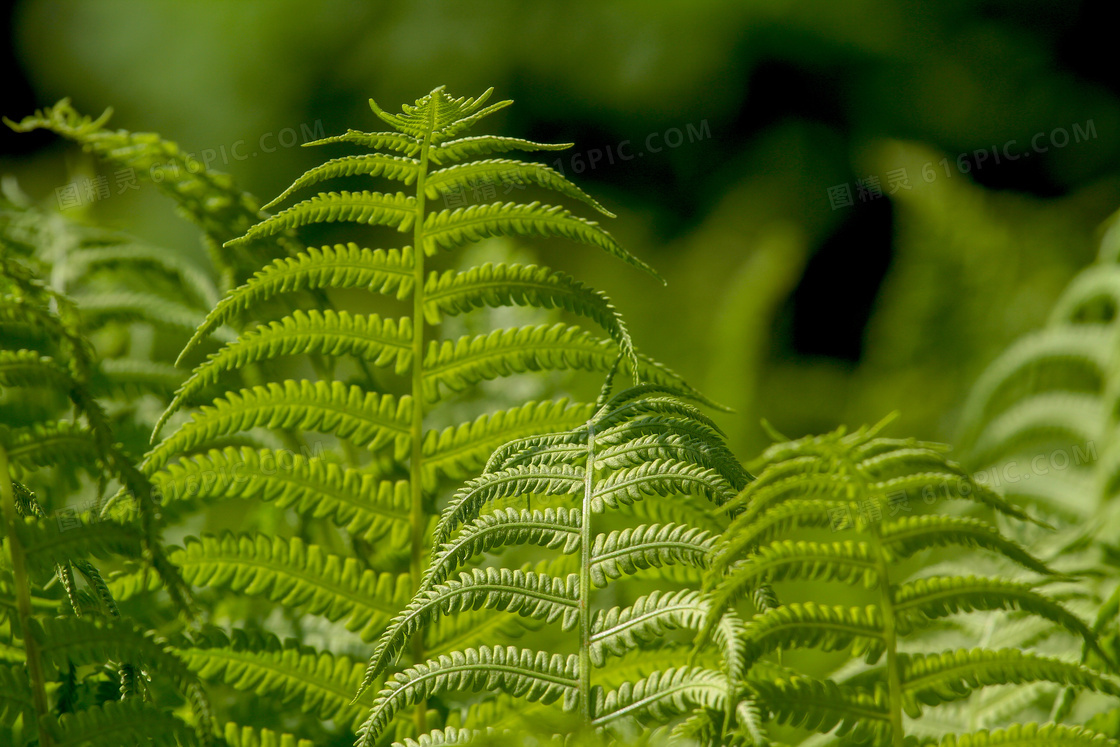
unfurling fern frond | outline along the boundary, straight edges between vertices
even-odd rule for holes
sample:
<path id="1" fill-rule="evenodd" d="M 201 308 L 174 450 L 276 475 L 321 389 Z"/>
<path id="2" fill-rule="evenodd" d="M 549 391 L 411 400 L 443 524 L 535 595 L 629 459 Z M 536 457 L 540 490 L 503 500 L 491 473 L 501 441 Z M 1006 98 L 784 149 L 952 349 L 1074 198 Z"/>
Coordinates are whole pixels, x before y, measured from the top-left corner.
<path id="1" fill-rule="evenodd" d="M 721 617 L 714 633 L 717 666 L 658 667 L 607 687 L 620 656 L 645 649 L 652 652 L 651 661 L 683 646 L 665 633 L 681 629 L 698 631 L 709 616 L 709 607 L 696 591 L 657 592 L 622 606 L 592 613 L 592 591 L 653 567 L 679 565 L 703 568 L 714 538 L 701 528 L 684 525 L 642 525 L 615 531 L 593 528 L 634 503 L 703 498 L 718 512 L 751 477 L 740 468 L 732 470 L 725 463 L 726 446 L 717 438 L 696 438 L 707 418 L 681 400 L 662 395 L 663 386 L 646 386 L 614 395 L 579 427 L 549 436 L 521 438 L 499 449 L 482 475 L 467 482 L 450 501 L 434 531 L 435 546 L 419 591 L 387 628 L 376 646 L 359 692 L 363 694 L 436 619 L 476 608 L 512 613 L 570 632 L 580 653 L 567 657 L 519 648 L 479 647 L 453 652 L 394 674 L 378 696 L 361 731 L 360 745 L 374 745 L 402 707 L 455 690 L 489 688 L 526 701 L 562 701 L 562 710 L 579 713 L 584 729 L 624 733 L 631 722 L 664 723 L 698 712 L 712 712 L 722 724 L 733 707 L 744 656 L 741 625 L 733 611 Z M 481 556 L 528 545 L 547 548 L 572 558 L 575 571 L 563 576 L 545 572 L 486 567 L 460 571 Z M 660 445 L 676 457 L 633 465 L 634 459 L 618 456 L 631 446 L 640 453 Z M 516 508 L 519 501 L 542 502 L 543 508 Z"/>
<path id="2" fill-rule="evenodd" d="M 1073 634 L 1107 660 L 1091 627 L 1034 583 L 1018 582 L 996 577 L 924 575 L 907 582 L 898 565 L 930 548 L 975 549 L 1013 564 L 1043 580 L 1067 580 L 984 519 L 936 514 L 919 515 L 915 509 L 938 500 L 962 501 L 986 512 L 1018 519 L 1023 513 L 947 460 L 937 445 L 879 437 L 880 426 L 774 444 L 752 466 L 760 475 L 727 504 L 738 513 L 715 546 L 706 580 L 708 612 L 704 635 L 713 635 L 724 614 L 769 585 L 811 580 L 865 588 L 860 606 L 832 606 L 793 602 L 758 610 L 744 626 L 744 691 L 762 714 L 775 721 L 845 738 L 898 747 L 908 743 L 905 718 L 918 719 L 930 707 L 961 700 L 984 687 L 1044 682 L 1120 696 L 1120 684 L 1107 675 L 1068 661 L 1015 649 L 973 648 L 939 654 L 920 653 L 906 639 L 952 614 L 980 610 L 1020 611 Z M 765 666 L 768 654 L 799 648 L 849 652 L 867 662 L 863 672 L 854 678 L 820 680 L 800 675 L 775 677 Z M 782 536 L 796 526 L 801 534 L 830 528 L 840 541 L 790 540 Z M 1057 741 L 1076 732 L 1049 726 Z M 982 733 L 959 738 L 964 743 L 983 739 Z"/>

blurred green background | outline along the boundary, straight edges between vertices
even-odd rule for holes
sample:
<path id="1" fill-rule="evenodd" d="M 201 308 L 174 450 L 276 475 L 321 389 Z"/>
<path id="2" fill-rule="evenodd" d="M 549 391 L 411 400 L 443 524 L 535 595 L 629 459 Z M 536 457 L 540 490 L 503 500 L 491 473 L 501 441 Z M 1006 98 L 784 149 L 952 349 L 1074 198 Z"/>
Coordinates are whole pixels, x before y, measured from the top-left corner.
<path id="1" fill-rule="evenodd" d="M 0 113 L 17 119 L 66 95 L 85 113 L 115 108 L 111 126 L 162 133 L 268 200 L 323 155 L 295 146 L 307 136 L 376 128 L 367 99 L 393 110 L 444 83 L 452 95 L 476 95 L 489 86 L 516 104 L 488 122 L 489 132 L 577 144 L 570 152 L 542 156 L 619 214 L 608 230 L 670 280 L 665 288 L 597 252 L 544 242 L 532 248 L 539 261 L 572 273 L 608 293 L 629 321 L 639 346 L 736 411 L 722 418 L 738 454 L 751 457 L 767 440 L 758 422 L 763 416 L 788 436 L 877 420 L 895 408 L 903 413 L 895 432 L 950 441 L 968 384 L 1011 339 L 1039 324 L 1070 277 L 1093 257 L 1097 225 L 1120 206 L 1120 79 L 1104 4 L 1028 0 L 932 2 L 731 0 L 533 3 L 512 0 L 381 2 L 153 2 L 33 0 L 16 4 L 5 14 L 7 93 Z M 80 175 L 108 177 L 110 194 L 66 211 L 129 230 L 204 261 L 196 233 L 152 189 L 122 189 L 113 172 L 47 135 L 18 135 L 0 134 L 0 173 L 11 174 L 34 200 L 57 207 L 59 189 Z"/>

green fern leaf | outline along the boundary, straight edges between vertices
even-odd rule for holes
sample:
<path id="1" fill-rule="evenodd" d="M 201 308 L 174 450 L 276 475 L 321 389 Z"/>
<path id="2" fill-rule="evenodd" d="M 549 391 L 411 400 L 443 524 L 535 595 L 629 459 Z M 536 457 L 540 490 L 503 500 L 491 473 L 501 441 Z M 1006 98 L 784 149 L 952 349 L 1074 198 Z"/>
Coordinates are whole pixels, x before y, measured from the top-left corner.
<path id="1" fill-rule="evenodd" d="M 358 446 L 374 450 L 393 442 L 398 457 L 408 451 L 410 397 L 406 396 L 398 400 L 391 395 L 364 391 L 358 386 L 347 387 L 340 382 L 288 381 L 241 390 L 204 407 L 177 431 L 154 448 L 145 459 L 144 468 L 149 475 L 163 466 L 174 454 L 189 452 L 221 436 L 255 428 L 287 428 L 319 432 L 350 440 Z"/>
<path id="2" fill-rule="evenodd" d="M 504 153 L 516 150 L 528 152 L 545 150 L 549 151 L 564 150 L 572 147 L 573 143 L 549 144 L 539 143 L 513 137 L 493 136 L 486 135 L 466 137 L 440 143 L 429 152 L 429 158 L 436 164 L 453 163 L 468 158 L 484 156 L 496 153 Z"/>
<path id="3" fill-rule="evenodd" d="M 415 158 L 391 156 L 373 153 L 332 159 L 321 165 L 308 170 L 287 189 L 262 208 L 266 210 L 284 201 L 297 190 L 334 178 L 358 175 L 366 175 L 372 177 L 381 177 L 397 181 L 407 185 L 414 184 L 419 174 L 419 163 Z"/>
<path id="4" fill-rule="evenodd" d="M 495 448 L 512 440 L 551 430 L 561 430 L 584 423 L 594 411 L 594 405 L 579 403 L 570 403 L 566 398 L 554 401 L 534 402 L 479 417 L 471 423 L 450 427 L 438 432 L 429 430 L 425 435 L 423 445 L 425 485 L 434 485 L 439 474 L 455 479 L 461 479 L 477 471 L 486 461 Z"/>
<path id="5" fill-rule="evenodd" d="M 360 729 L 357 747 L 368 747 L 399 710 L 427 698 L 436 692 L 455 689 L 478 690 L 500 689 L 526 701 L 551 703 L 563 697 L 565 711 L 574 707 L 576 693 L 578 656 L 566 657 L 510 647 L 483 647 L 454 653 L 408 669 L 392 678 L 377 698 L 369 716 Z"/>
<path id="6" fill-rule="evenodd" d="M 563 466 L 551 469 L 531 468 L 515 468 L 492 474 L 486 474 L 469 482 L 457 492 L 442 515 L 433 533 L 433 546 L 438 547 L 447 542 L 453 530 L 459 525 L 475 518 L 483 505 L 496 499 L 528 494 L 547 495 L 577 494 L 584 487 L 584 476 L 581 469 Z"/>
<path id="7" fill-rule="evenodd" d="M 807 602 L 784 605 L 762 612 L 746 623 L 746 665 L 750 666 L 762 656 L 776 650 L 797 647 L 815 648 L 824 651 L 836 651 L 851 648 L 853 656 L 863 656 L 870 663 L 879 659 L 884 649 L 882 614 L 877 606 L 860 607 L 824 606 Z"/>
<path id="8" fill-rule="evenodd" d="M 641 569 L 666 565 L 683 564 L 702 569 L 707 567 L 707 558 L 716 540 L 707 531 L 689 526 L 668 524 L 664 525 L 652 524 L 639 526 L 597 535 L 591 553 L 591 580 L 596 586 L 604 587 L 612 580 L 637 573 Z"/>
<path id="9" fill-rule="evenodd" d="M 507 545 L 537 545 L 571 554 L 579 550 L 580 513 L 574 509 L 569 510 L 548 508 L 543 511 L 509 508 L 484 515 L 465 527 L 451 540 L 437 549 L 420 585 L 420 590 L 443 583 L 451 572 L 471 558 Z"/>
<path id="10" fill-rule="evenodd" d="M 236 247 L 260 239 L 271 237 L 299 227 L 322 222 L 350 222 L 371 225 L 391 226 L 401 232 L 409 231 L 416 217 L 416 198 L 400 193 L 392 195 L 366 191 L 360 192 L 323 193 L 299 203 L 253 226 L 242 236 L 227 242 L 225 246 Z"/>
<path id="11" fill-rule="evenodd" d="M 435 253 L 436 246 L 446 249 L 493 236 L 510 236 L 519 235 L 549 237 L 563 237 L 599 248 L 631 265 L 645 271 L 661 281 L 661 276 L 652 268 L 623 249 L 612 236 L 593 222 L 578 217 L 562 207 L 545 205 L 538 202 L 523 204 L 510 202 L 471 206 L 429 213 L 424 222 L 424 229 L 432 248 L 425 247 L 425 252 L 430 255 Z"/>
<path id="12" fill-rule="evenodd" d="M 181 551 L 170 553 L 169 557 L 181 570 L 185 581 L 195 585 L 225 588 L 251 596 L 261 596 L 290 608 L 301 607 L 309 614 L 320 615 L 333 622 L 345 619 L 347 629 L 358 633 L 367 642 L 380 634 L 385 625 L 411 597 L 411 587 L 407 575 L 375 572 L 361 567 L 358 560 L 330 554 L 317 545 L 309 545 L 298 539 L 227 533 L 221 536 L 205 535 L 200 538 L 187 537 Z"/>
<path id="13" fill-rule="evenodd" d="M 886 691 L 882 687 L 869 692 L 844 686 L 828 680 L 821 680 L 799 675 L 787 679 L 749 678 L 747 686 L 761 708 L 766 709 L 774 721 L 821 732 L 829 732 L 835 729 L 835 735 L 842 737 L 850 734 L 853 740 L 882 744 L 890 743 L 890 727 Z"/>
<path id="14" fill-rule="evenodd" d="M 183 722 L 165 710 L 138 698 L 131 698 L 126 700 L 112 701 L 80 711 L 63 714 L 51 730 L 54 747 L 118 747 L 125 744 L 145 744 L 154 747 L 177 747 L 184 743 L 195 744 L 195 732 Z"/>
<path id="15" fill-rule="evenodd" d="M 437 614 L 447 614 L 461 610 L 485 608 L 518 614 L 547 622 L 560 621 L 563 630 L 571 629 L 575 625 L 578 612 L 578 578 L 574 573 L 563 579 L 543 574 L 505 569 L 486 568 L 460 574 L 458 579 L 435 585 L 418 593 L 403 611 L 391 621 L 376 647 L 359 691 L 363 691 L 389 666 L 411 637 Z"/>
<path id="16" fill-rule="evenodd" d="M 239 315 L 278 295 L 308 290 L 364 288 L 371 292 L 391 295 L 406 299 L 413 289 L 412 256 L 411 247 L 387 250 L 372 250 L 350 243 L 309 249 L 295 257 L 278 259 L 255 274 L 244 284 L 230 291 L 199 326 L 177 359 L 178 366 L 196 350 L 203 340 Z"/>
<path id="17" fill-rule="evenodd" d="M 205 389 L 217 383 L 221 375 L 261 361 L 296 355 L 352 356 L 380 367 L 393 365 L 397 373 L 406 372 L 411 364 L 411 347 L 412 327 L 409 319 L 382 319 L 376 315 L 362 316 L 341 312 L 312 310 L 308 312 L 296 310 L 292 315 L 242 334 L 239 338 L 208 358 L 177 391 L 174 398 L 157 423 L 152 436 L 153 441 L 170 416 Z"/>
<path id="18" fill-rule="evenodd" d="M 485 159 L 455 165 L 430 173 L 426 182 L 426 194 L 432 200 L 453 188 L 469 188 L 478 181 L 494 183 L 504 182 L 529 183 L 547 189 L 554 190 L 566 196 L 585 203 L 608 217 L 617 217 L 555 170 L 542 164 L 525 162 L 509 159 Z"/>
<path id="19" fill-rule="evenodd" d="M 231 638 L 215 633 L 191 645 L 180 646 L 179 652 L 188 667 L 204 679 L 225 682 L 238 690 L 276 699 L 285 704 L 296 705 L 302 712 L 314 714 L 322 720 L 335 719 L 354 728 L 360 723 L 363 710 L 371 705 L 372 699 L 362 698 L 363 709 L 351 704 L 362 674 L 362 665 L 343 656 L 335 656 L 290 642 L 282 645 L 274 636 L 254 635 L 235 629 Z"/>
<path id="20" fill-rule="evenodd" d="M 896 558 L 907 558 L 924 549 L 937 546 L 960 545 L 985 549 L 996 553 L 1040 574 L 1051 575 L 1056 573 L 1017 543 L 1002 536 L 995 527 L 979 519 L 933 515 L 900 517 L 896 520 L 885 521 L 880 530 L 880 536 L 892 556 Z"/>
<path id="21" fill-rule="evenodd" d="M 905 655 L 900 659 L 905 711 L 914 719 L 921 715 L 922 705 L 933 706 L 967 697 L 974 688 L 1007 684 L 1021 684 L 1040 680 L 1097 691 L 1120 697 L 1120 685 L 1104 676 L 1080 665 L 1013 649 L 992 650 L 986 649 L 961 649 L 930 655 Z"/>
<path id="22" fill-rule="evenodd" d="M 254 499 L 275 503 L 282 508 L 291 508 L 301 515 L 328 519 L 354 536 L 370 542 L 388 535 L 389 545 L 398 546 L 408 534 L 408 481 L 383 481 L 370 474 L 329 463 L 323 459 L 285 452 L 229 447 L 187 457 L 154 474 L 152 479 L 169 510 L 175 510 L 175 502 L 194 500 Z"/>
<path id="23" fill-rule="evenodd" d="M 1117 742 L 1078 726 L 1055 724 L 1033 724 L 1015 725 L 1005 729 L 989 731 L 984 730 L 970 734 L 944 736 L 939 743 L 939 747 L 1044 747 L 1114 747 Z"/>
<path id="24" fill-rule="evenodd" d="M 926 621 L 962 611 L 983 610 L 1022 610 L 1050 621 L 1081 638 L 1093 649 L 1100 651 L 1095 636 L 1085 622 L 1058 603 L 1035 591 L 1032 584 L 975 577 L 948 577 L 932 576 L 901 584 L 893 591 L 894 607 L 903 625 L 925 625 Z"/>
<path id="25" fill-rule="evenodd" d="M 223 737 L 229 747 L 314 747 L 314 743 L 310 740 L 302 739 L 290 734 L 279 733 L 265 728 L 257 729 L 247 726 L 240 727 L 233 723 L 226 723 L 223 732 Z"/>
<path id="26" fill-rule="evenodd" d="M 343 135 L 331 136 L 306 143 L 303 147 L 308 147 L 328 144 L 343 143 L 355 144 L 372 149 L 384 149 L 403 154 L 408 157 L 416 156 L 421 148 L 421 144 L 409 136 L 395 132 L 382 132 L 368 133 L 350 129 Z"/>
<path id="27" fill-rule="evenodd" d="M 699 668 L 679 668 L 655 672 L 646 678 L 603 694 L 596 701 L 594 724 L 604 725 L 622 718 L 651 718 L 657 721 L 665 721 L 672 717 L 688 711 L 697 706 L 717 710 L 722 709 L 727 696 L 726 676 L 721 673 Z"/>

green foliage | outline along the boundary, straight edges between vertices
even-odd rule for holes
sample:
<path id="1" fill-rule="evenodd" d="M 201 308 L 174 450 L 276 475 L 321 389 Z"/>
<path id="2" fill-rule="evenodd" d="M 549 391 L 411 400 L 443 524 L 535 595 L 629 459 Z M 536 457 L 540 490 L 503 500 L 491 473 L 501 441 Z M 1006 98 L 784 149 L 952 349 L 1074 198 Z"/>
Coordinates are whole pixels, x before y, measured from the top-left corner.
<path id="1" fill-rule="evenodd" d="M 1116 349 L 1117 271 L 1118 223 L 1115 216 L 1102 227 L 1098 260 L 1073 279 L 1058 300 L 1045 327 L 1023 337 L 992 362 L 973 388 L 962 415 L 962 439 L 970 464 L 994 481 L 1003 480 L 1006 496 L 1049 515 L 1059 531 L 1052 536 L 1024 536 L 1044 558 L 1085 574 L 1067 593 L 1083 600 L 1103 647 L 1111 655 L 1105 659 L 1079 641 L 1056 639 L 1047 645 L 1092 666 L 1112 666 L 1117 654 L 1116 513 L 1116 427 L 1115 388 L 1119 380 L 1112 353 Z M 1075 692 L 1067 688 L 1058 695 L 1045 692 L 1042 704 L 1063 717 L 1075 708 Z M 1120 729 L 1098 717 L 1093 724 L 1113 738 L 1120 736 Z M 1038 633 L 1025 627 L 1009 639 L 1014 646 Z M 1102 709 L 1114 706 L 1093 700 Z"/>
<path id="2" fill-rule="evenodd" d="M 879 427 L 778 442 L 746 469 L 725 445 L 723 430 L 690 402 L 712 405 L 672 371 L 636 350 L 629 328 L 606 296 L 568 274 L 522 260 L 509 249 L 511 239 L 569 238 L 659 277 L 579 209 L 614 215 L 552 167 L 507 156 L 568 147 L 467 131 L 511 102 L 449 97 L 441 87 L 394 114 L 369 103 L 387 132 L 348 131 L 308 145 L 370 151 L 327 158 L 265 205 L 156 134 L 113 131 L 62 102 L 10 127 L 50 130 L 155 183 L 201 231 L 210 260 L 195 262 L 129 237 L 46 214 L 6 185 L 0 208 L 0 489 L 6 546 L 0 573 L 0 725 L 15 743 L 283 747 L 404 744 L 408 747 L 526 743 L 740 745 L 818 744 L 1113 744 L 1120 735 L 1116 568 L 1115 348 L 1117 230 L 1108 229 L 1099 261 L 1071 285 L 1046 329 L 1011 348 L 978 383 L 964 417 L 965 471 L 933 443 L 880 437 Z M 801 232 L 767 227 L 772 247 L 740 266 L 733 287 L 748 290 L 701 327 L 719 349 L 742 344 L 736 313 L 774 314 L 809 245 Z M 1049 447 L 1088 459 L 996 490 L 984 481 L 1015 459 L 1028 463 Z M 484 183 L 521 186 L 526 200 L 440 209 L 437 201 Z M 761 347 L 765 336 L 752 331 L 732 366 L 712 369 L 735 401 L 754 408 L 754 381 L 727 376 Z M 576 370 L 607 379 L 596 402 L 563 395 Z M 328 189 L 270 214 L 307 188 Z M 943 512 L 913 511 L 919 496 Z M 617 376 L 635 385 L 611 396 Z M 170 525 L 179 547 L 160 541 Z"/>
<path id="3" fill-rule="evenodd" d="M 563 148 L 496 136 L 462 136 L 470 126 L 511 102 L 486 105 L 488 97 L 452 99 L 439 88 L 396 115 L 371 107 L 393 133 L 351 133 L 312 145 L 354 144 L 393 152 L 336 158 L 307 172 L 270 205 L 327 180 L 358 177 L 398 183 L 411 192 L 327 191 L 257 222 L 255 200 L 236 195 L 229 179 L 196 168 L 160 185 L 206 233 L 225 287 L 239 280 L 200 322 L 177 358 L 180 365 L 197 361 L 215 339 L 223 345 L 203 359 L 176 390 L 152 431 L 153 446 L 139 467 L 157 488 L 169 516 L 182 520 L 205 506 L 244 497 L 294 511 L 294 536 L 273 535 L 276 519 L 262 520 L 257 529 L 189 537 L 171 556 L 188 581 L 215 594 L 267 601 L 291 621 L 310 614 L 372 640 L 419 586 L 429 534 L 442 485 L 476 473 L 495 447 L 511 439 L 584 423 L 595 405 L 562 399 L 522 402 L 465 418 L 451 404 L 486 382 L 533 371 L 624 371 L 638 380 L 690 390 L 673 372 L 636 352 L 626 327 L 608 298 L 564 273 L 531 264 L 507 262 L 447 267 L 442 253 L 493 236 L 565 237 L 598 248 L 648 271 L 599 226 L 559 206 L 532 201 L 437 210 L 436 198 L 476 183 L 510 180 L 576 200 L 609 216 L 602 206 L 549 167 L 505 158 L 481 159 L 487 153 Z M 106 157 L 136 168 L 167 159 L 190 167 L 190 158 L 163 140 L 102 130 L 102 122 L 80 117 L 65 102 L 19 124 L 20 129 L 48 126 Z M 601 327 L 602 334 L 555 321 L 443 337 L 439 330 L 449 319 L 505 307 L 554 309 Z M 352 242 L 305 249 L 295 235 L 335 223 L 385 227 L 410 236 L 410 245 L 370 250 Z M 187 660 L 205 677 L 257 694 L 272 683 L 206 663 L 193 652 Z M 160 586 L 126 571 L 111 580 L 125 597 Z M 242 606 L 221 604 L 233 621 L 249 626 L 260 605 Z M 128 517 L 136 510 L 126 491 L 111 499 L 105 513 Z M 388 301 L 410 304 L 412 316 L 364 312 Z M 424 643 L 418 639 L 410 654 L 417 665 L 425 661 Z M 423 729 L 427 708 L 419 704 L 414 721 Z M 335 308 L 343 300 L 363 306 L 360 312 Z M 325 721 L 334 714 L 314 708 L 304 710 Z M 494 632 L 509 637 L 520 632 L 500 625 Z M 471 636 L 446 630 L 455 642 Z M 212 192 L 215 202 L 194 198 Z"/>
<path id="4" fill-rule="evenodd" d="M 560 704 L 564 712 L 579 712 L 582 727 L 627 734 L 635 722 L 665 724 L 698 710 L 718 724 L 725 718 L 743 659 L 736 616 L 728 612 L 717 627 L 719 667 L 657 665 L 670 650 L 689 647 L 666 635 L 676 629 L 698 629 L 709 613 L 697 592 L 650 593 L 628 604 L 592 611 L 594 591 L 652 568 L 679 565 L 703 566 L 712 538 L 704 530 L 686 525 L 638 525 L 608 532 L 612 518 L 641 517 L 644 502 L 700 499 L 719 510 L 749 479 L 698 411 L 652 383 L 622 392 L 607 400 L 582 426 L 568 431 L 511 442 L 494 453 L 482 475 L 467 482 L 452 498 L 435 529 L 435 546 L 419 591 L 380 637 L 365 676 L 362 692 L 391 667 L 406 646 L 439 618 L 479 609 L 514 614 L 559 627 L 575 645 L 577 653 L 566 655 L 525 648 L 482 645 L 451 652 L 405 669 L 390 678 L 377 697 L 360 734 L 359 745 L 373 745 L 401 709 L 439 694 L 463 690 L 501 691 L 520 701 Z M 479 556 L 500 559 L 527 545 L 557 550 L 578 564 L 567 574 L 484 565 L 470 568 Z M 625 675 L 624 656 L 640 652 L 645 672 L 633 679 Z M 665 453 L 660 459 L 642 453 L 653 450 Z M 503 505 L 524 500 L 526 508 Z"/>
<path id="5" fill-rule="evenodd" d="M 852 742 L 901 745 L 908 743 L 907 719 L 920 719 L 929 708 L 963 700 L 982 688 L 1044 682 L 1120 696 L 1118 684 L 1107 675 L 1079 664 L 1017 648 L 968 647 L 937 653 L 923 646 L 919 633 L 942 628 L 959 612 L 1009 610 L 1040 618 L 1072 634 L 1111 664 L 1091 627 L 1039 587 L 1048 579 L 1062 578 L 987 521 L 943 513 L 919 515 L 913 511 L 918 498 L 972 506 L 1019 521 L 1027 516 L 946 458 L 939 445 L 879 436 L 880 426 L 774 444 L 751 466 L 760 476 L 725 507 L 738 514 L 715 547 L 707 577 L 711 600 L 706 632 L 716 627 L 722 614 L 766 584 L 812 581 L 866 588 L 867 606 L 833 606 L 794 602 L 759 608 L 744 625 L 744 692 L 772 722 L 807 728 Z M 973 575 L 946 575 L 931 567 L 906 580 L 907 563 L 936 547 L 976 548 L 1029 570 L 1036 578 L 1031 584 Z M 778 676 L 756 666 L 771 652 L 802 648 L 847 652 L 865 662 L 857 673 L 825 679 L 792 672 Z M 786 532 L 818 532 L 825 528 L 848 535 L 844 539 L 827 541 L 781 539 Z M 1078 730 L 1044 726 L 1048 744 L 1081 743 Z M 970 744 L 994 737 L 981 733 L 955 739 Z"/>
<path id="6" fill-rule="evenodd" d="M 0 638 L 5 654 L 0 687 L 0 721 L 13 745 L 36 737 L 39 745 L 117 745 L 152 735 L 160 745 L 211 743 L 210 709 L 199 682 L 164 640 L 121 615 L 117 601 L 91 558 L 107 561 L 129 560 L 143 565 L 142 573 L 158 577 L 176 605 L 186 610 L 190 596 L 176 566 L 168 559 L 159 536 L 161 528 L 151 486 L 118 443 L 102 405 L 93 394 L 99 366 L 70 299 L 45 287 L 32 271 L 4 242 L 4 255 L 0 256 L 0 303 L 5 345 L 0 351 L 0 404 L 9 407 L 22 401 L 40 402 L 40 411 L 21 423 L 12 413 L 0 427 L 0 524 L 6 548 L 0 568 Z M 137 497 L 135 519 L 121 523 L 66 504 L 84 490 L 102 491 L 112 481 Z M 194 726 L 172 713 L 178 697 L 187 699 L 194 713 Z M 41 485 L 47 498 L 44 503 L 26 485 Z M 75 472 L 86 471 L 90 482 L 83 485 Z M 106 696 L 110 688 L 119 691 L 119 700 Z M 8 339 L 30 347 L 9 348 Z"/>

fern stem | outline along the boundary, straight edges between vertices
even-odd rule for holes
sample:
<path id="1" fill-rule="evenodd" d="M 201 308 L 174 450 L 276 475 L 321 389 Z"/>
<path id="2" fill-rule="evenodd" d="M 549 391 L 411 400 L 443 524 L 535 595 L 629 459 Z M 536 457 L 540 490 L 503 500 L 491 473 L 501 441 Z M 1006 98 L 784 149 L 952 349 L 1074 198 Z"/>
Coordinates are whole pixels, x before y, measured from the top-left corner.
<path id="1" fill-rule="evenodd" d="M 429 160 L 429 151 L 435 126 L 439 98 L 434 96 L 429 111 L 429 124 L 420 153 L 420 163 L 416 186 L 416 214 L 413 244 L 413 271 L 414 283 L 413 294 L 412 378 L 411 382 L 412 406 L 410 472 L 410 576 L 414 593 L 420 588 L 422 577 L 423 546 L 427 521 L 423 503 L 422 478 L 422 453 L 424 408 L 423 383 L 423 359 L 425 339 L 424 250 L 425 185 Z M 426 733 L 426 700 L 422 700 L 415 706 L 414 717 L 417 736 Z M 423 635 L 415 635 L 412 640 L 413 664 L 422 664 L 425 659 Z"/>
<path id="2" fill-rule="evenodd" d="M 40 747 L 49 747 L 52 743 L 44 718 L 48 713 L 47 700 L 43 672 L 37 643 L 30 631 L 31 609 L 30 584 L 26 569 L 24 552 L 16 531 L 17 523 L 21 520 L 17 514 L 6 450 L 0 445 L 0 505 L 5 531 L 8 538 L 19 621 L 26 657 Z"/>
<path id="3" fill-rule="evenodd" d="M 585 486 L 582 504 L 580 529 L 579 610 L 580 643 L 579 654 L 579 692 L 581 717 L 585 733 L 589 733 L 592 725 L 591 690 L 591 660 L 590 656 L 591 636 L 591 606 L 590 602 L 591 590 L 591 531 L 592 499 L 594 484 L 595 442 L 595 429 L 593 421 L 588 421 L 587 462 L 585 468 Z"/>
<path id="4" fill-rule="evenodd" d="M 902 689 L 898 659 L 896 622 L 891 587 L 889 580 L 889 562 L 878 539 L 877 532 L 871 531 L 876 541 L 878 560 L 879 585 L 883 622 L 884 644 L 886 649 L 889 705 L 893 747 L 903 747 L 904 739 L 902 716 Z"/>
<path id="5" fill-rule="evenodd" d="M 886 552 L 879 534 L 879 527 L 869 521 L 864 530 L 871 537 L 875 551 L 881 611 L 883 622 L 883 638 L 886 655 L 889 717 L 891 729 L 891 747 L 904 747 L 905 738 L 903 729 L 902 688 L 898 656 L 898 638 L 890 576 L 891 561 Z M 840 457 L 853 480 L 858 486 L 860 496 L 871 496 L 873 491 L 867 479 L 852 460 L 849 452 L 844 450 Z M 854 515 L 860 517 L 858 506 L 853 506 L 856 510 Z M 863 521 L 857 517 L 857 522 Z"/>

